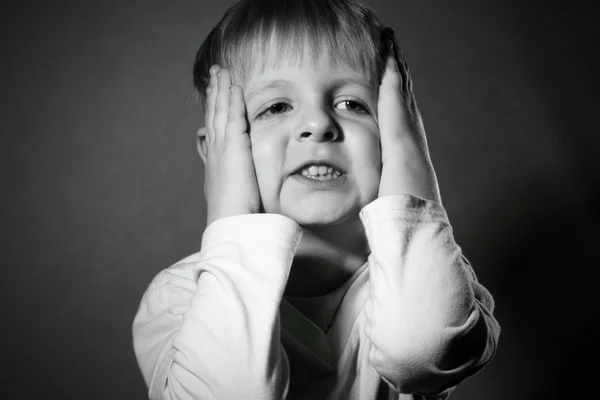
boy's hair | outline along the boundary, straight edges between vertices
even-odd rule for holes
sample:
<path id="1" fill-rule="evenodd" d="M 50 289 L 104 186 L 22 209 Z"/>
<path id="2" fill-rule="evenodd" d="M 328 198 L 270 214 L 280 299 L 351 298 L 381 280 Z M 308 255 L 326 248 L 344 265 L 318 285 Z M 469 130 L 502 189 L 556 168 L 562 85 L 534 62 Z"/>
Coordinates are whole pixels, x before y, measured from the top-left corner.
<path id="1" fill-rule="evenodd" d="M 206 89 L 210 81 L 209 67 L 216 64 L 230 71 L 233 83 L 243 85 L 252 68 L 276 67 L 281 60 L 301 61 L 304 49 L 309 49 L 313 66 L 320 62 L 335 64 L 343 63 L 365 74 L 372 83 L 378 84 L 384 71 L 387 53 L 384 27 L 372 9 L 360 0 L 241 0 L 229 9 L 221 20 L 209 34 L 198 51 L 193 69 L 194 85 L 204 107 L 206 100 Z"/>

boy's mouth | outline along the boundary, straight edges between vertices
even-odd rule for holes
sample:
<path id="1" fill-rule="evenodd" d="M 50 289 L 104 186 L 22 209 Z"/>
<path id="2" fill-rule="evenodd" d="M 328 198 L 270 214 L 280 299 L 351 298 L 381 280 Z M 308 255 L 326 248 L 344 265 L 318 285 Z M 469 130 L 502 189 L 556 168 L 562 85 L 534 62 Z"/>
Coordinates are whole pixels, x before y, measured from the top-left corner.
<path id="1" fill-rule="evenodd" d="M 347 174 L 343 173 L 339 170 L 335 169 L 331 166 L 321 164 L 319 165 L 310 165 L 302 168 L 292 176 L 293 179 L 314 189 L 321 190 L 335 190 L 333 189 L 344 187 L 347 181 L 348 181 Z"/>
<path id="2" fill-rule="evenodd" d="M 321 180 L 325 180 L 334 179 L 346 174 L 345 171 L 336 163 L 330 160 L 318 160 L 309 160 L 298 167 L 293 174 L 294 175 L 298 174 L 310 179 Z"/>
<path id="3" fill-rule="evenodd" d="M 311 179 L 322 180 L 334 179 L 344 174 L 337 169 L 327 164 L 312 164 L 302 168 L 298 173 L 306 177 Z"/>

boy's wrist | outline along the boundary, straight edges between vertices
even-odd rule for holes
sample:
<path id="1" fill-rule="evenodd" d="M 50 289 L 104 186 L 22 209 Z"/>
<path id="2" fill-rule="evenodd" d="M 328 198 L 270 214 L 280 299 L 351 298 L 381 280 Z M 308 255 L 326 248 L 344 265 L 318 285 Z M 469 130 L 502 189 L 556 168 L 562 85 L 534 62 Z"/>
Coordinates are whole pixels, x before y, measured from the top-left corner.
<path id="1" fill-rule="evenodd" d="M 213 209 L 209 205 L 207 215 L 207 227 L 211 225 L 214 222 L 220 219 L 230 217 L 242 215 L 253 214 L 255 213 L 247 208 L 241 207 L 229 207 L 225 208 L 221 207 Z"/>
<path id="2" fill-rule="evenodd" d="M 398 154 L 391 160 L 384 161 L 378 194 L 379 197 L 395 194 L 410 194 L 425 199 L 440 203 L 436 180 L 432 168 L 428 164 L 422 155 L 413 153 L 405 155 Z"/>

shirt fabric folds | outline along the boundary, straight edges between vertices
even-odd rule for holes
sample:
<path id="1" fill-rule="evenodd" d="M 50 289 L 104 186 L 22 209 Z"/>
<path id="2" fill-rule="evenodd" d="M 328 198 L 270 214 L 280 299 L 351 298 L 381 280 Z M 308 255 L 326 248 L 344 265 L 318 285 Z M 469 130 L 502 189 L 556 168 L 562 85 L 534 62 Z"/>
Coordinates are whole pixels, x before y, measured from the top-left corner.
<path id="1" fill-rule="evenodd" d="M 396 400 L 447 399 L 456 385 L 485 366 L 493 358 L 501 329 L 493 316 L 494 303 L 491 295 L 477 280 L 473 270 L 456 243 L 445 211 L 440 204 L 411 195 L 400 194 L 381 197 L 364 207 L 360 213 L 371 251 L 367 261 L 343 287 L 343 297 L 330 324 L 324 330 L 304 316 L 283 294 L 294 256 L 302 235 L 302 228 L 290 218 L 276 214 L 250 214 L 218 219 L 205 230 L 200 251 L 163 270 L 152 281 L 143 297 L 133 325 L 134 348 L 151 399 L 240 400 L 321 400 Z"/>

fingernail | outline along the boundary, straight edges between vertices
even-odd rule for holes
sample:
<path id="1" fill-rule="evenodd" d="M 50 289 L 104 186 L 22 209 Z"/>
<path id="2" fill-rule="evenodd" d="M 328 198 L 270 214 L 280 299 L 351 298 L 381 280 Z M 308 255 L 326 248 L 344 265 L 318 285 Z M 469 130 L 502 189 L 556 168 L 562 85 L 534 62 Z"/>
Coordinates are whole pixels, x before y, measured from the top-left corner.
<path id="1" fill-rule="evenodd" d="M 206 93 L 209 94 L 210 93 L 212 89 L 211 86 L 208 86 L 206 89 Z"/>
<path id="2" fill-rule="evenodd" d="M 234 87 L 232 84 L 229 88 L 230 91 L 233 91 Z"/>

